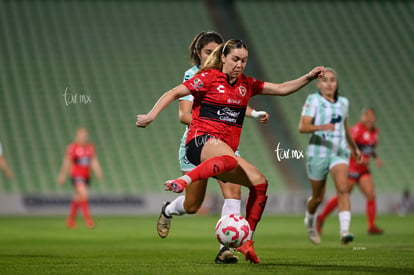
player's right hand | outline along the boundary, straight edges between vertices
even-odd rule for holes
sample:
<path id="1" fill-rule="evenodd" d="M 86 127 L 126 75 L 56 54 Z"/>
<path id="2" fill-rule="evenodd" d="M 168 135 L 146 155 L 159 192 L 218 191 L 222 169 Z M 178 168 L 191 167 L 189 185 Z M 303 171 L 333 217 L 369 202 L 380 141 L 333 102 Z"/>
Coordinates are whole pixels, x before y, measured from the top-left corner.
<path id="1" fill-rule="evenodd" d="M 326 124 L 322 125 L 321 126 L 321 130 L 326 131 L 334 131 L 335 129 L 335 125 L 331 123 Z"/>
<path id="2" fill-rule="evenodd" d="M 137 115 L 137 117 L 136 126 L 139 127 L 145 128 L 146 127 L 153 121 L 153 118 L 151 116 L 144 114 L 140 115 Z"/>

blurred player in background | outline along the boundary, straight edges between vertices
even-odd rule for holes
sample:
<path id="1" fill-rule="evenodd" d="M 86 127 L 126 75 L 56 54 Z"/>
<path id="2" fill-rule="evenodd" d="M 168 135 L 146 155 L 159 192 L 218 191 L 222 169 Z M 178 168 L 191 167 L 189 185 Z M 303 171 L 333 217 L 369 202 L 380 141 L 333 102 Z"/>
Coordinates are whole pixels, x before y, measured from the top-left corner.
<path id="1" fill-rule="evenodd" d="M 0 168 L 4 173 L 7 177 L 7 178 L 11 179 L 13 178 L 13 174 L 9 167 L 5 158 L 3 154 L 2 144 L 0 142 Z"/>
<path id="2" fill-rule="evenodd" d="M 99 181 L 102 179 L 102 171 L 96 154 L 94 145 L 88 141 L 88 131 L 84 128 L 79 128 L 76 133 L 74 142 L 68 145 L 66 153 L 58 179 L 59 184 L 63 185 L 66 179 L 66 175 L 70 174 L 72 185 L 74 189 L 74 196 L 70 206 L 69 215 L 67 221 L 67 225 L 69 228 L 73 228 L 77 225 L 75 221 L 78 209 L 80 208 L 83 214 L 84 220 L 87 227 L 92 228 L 95 226 L 94 222 L 91 217 L 89 209 L 88 196 L 88 189 L 90 182 L 90 170 L 92 169 Z"/>
<path id="3" fill-rule="evenodd" d="M 307 74 L 297 79 L 279 84 L 265 82 L 245 76 L 243 73 L 247 63 L 248 53 L 246 44 L 240 40 L 228 40 L 225 44 L 221 44 L 210 54 L 201 70 L 192 78 L 163 94 L 148 114 L 137 115 L 136 127 L 147 127 L 171 102 L 191 93 L 194 97 L 192 112 L 192 120 L 189 127 L 186 143 L 186 155 L 189 161 L 197 166 L 182 177 L 165 182 L 166 189 L 174 192 L 179 193 L 192 184 L 197 185 L 199 180 L 215 176 L 222 181 L 240 184 L 249 188 L 249 195 L 246 205 L 246 218 L 251 228 L 251 236 L 247 242 L 236 250 L 244 254 L 247 260 L 253 263 L 259 263 L 260 261 L 254 249 L 252 238 L 257 225 L 261 218 L 267 199 L 267 179 L 257 168 L 235 153 L 238 147 L 244 118 L 249 98 L 255 95 L 276 95 L 283 96 L 295 92 L 315 79 L 323 75 L 323 67 L 317 67 Z M 200 196 L 204 196 L 205 187 L 197 187 Z"/>
<path id="4" fill-rule="evenodd" d="M 380 169 L 383 163 L 376 153 L 375 149 L 378 142 L 378 131 L 375 125 L 377 119 L 375 111 L 373 108 L 366 108 L 362 110 L 360 121 L 351 128 L 351 132 L 354 139 L 362 154 L 362 160 L 359 164 L 353 156 L 350 157 L 350 161 L 348 179 L 351 190 L 356 183 L 366 198 L 366 210 L 368 225 L 368 234 L 382 234 L 383 230 L 375 225 L 376 213 L 376 205 L 374 184 L 371 175 L 369 168 L 369 162 L 371 157 L 375 159 L 377 165 Z M 336 195 L 327 201 L 324 208 L 317 218 L 317 230 L 321 233 L 324 220 L 338 205 L 338 197 Z"/>
<path id="5" fill-rule="evenodd" d="M 316 227 L 316 214 L 317 208 L 324 198 L 327 174 L 330 172 L 335 183 L 338 200 L 340 231 L 340 239 L 343 244 L 346 244 L 354 239 L 353 234 L 349 232 L 351 218 L 349 192 L 348 181 L 347 181 L 350 152 L 349 147 L 350 147 L 354 156 L 359 160 L 362 155 L 352 137 L 347 121 L 349 104 L 347 99 L 338 95 L 338 84 L 337 73 L 331 68 L 325 68 L 325 72 L 324 77 L 318 80 L 317 85 L 319 91 L 308 96 L 303 108 L 298 130 L 302 133 L 312 133 L 307 150 L 307 172 L 312 188 L 312 195 L 309 199 L 307 205 L 307 210 L 305 216 L 305 223 L 310 241 L 316 244 L 320 244 L 320 237 Z"/>
<path id="6" fill-rule="evenodd" d="M 185 196 L 180 196 L 171 202 L 164 203 L 162 209 L 157 225 L 157 230 L 160 237 L 163 238 L 167 237 L 170 227 L 171 220 L 173 215 L 195 214 L 200 208 L 203 202 L 208 179 L 203 179 L 194 184 L 190 185 L 185 192 Z M 189 47 L 190 57 L 193 67 L 186 71 L 184 75 L 184 81 L 192 78 L 195 74 L 204 64 L 208 57 L 219 44 L 223 43 L 223 39 L 221 35 L 215 32 L 201 32 L 195 36 Z M 179 121 L 187 126 L 182 138 L 179 150 L 179 160 L 182 173 L 185 174 L 195 168 L 196 166 L 187 159 L 185 152 L 185 142 L 187 138 L 188 126 L 192 119 L 192 109 L 194 97 L 191 94 L 179 99 Z M 236 214 L 240 215 L 241 201 L 241 187 L 240 185 L 218 180 L 224 199 L 221 215 Z M 228 248 L 221 245 L 220 250 L 214 261 L 218 264 L 229 264 L 238 262 L 238 257 Z M 268 114 L 264 112 L 258 112 L 247 106 L 246 116 L 258 118 L 261 116 L 260 121 L 267 122 L 268 118 Z M 237 149 L 236 155 L 240 155 Z"/>

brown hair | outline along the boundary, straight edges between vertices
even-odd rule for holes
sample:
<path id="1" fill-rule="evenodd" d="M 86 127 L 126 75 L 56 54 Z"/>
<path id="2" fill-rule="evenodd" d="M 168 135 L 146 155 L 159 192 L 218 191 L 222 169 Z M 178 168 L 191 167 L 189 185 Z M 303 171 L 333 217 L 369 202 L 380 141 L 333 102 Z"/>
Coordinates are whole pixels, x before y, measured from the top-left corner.
<path id="1" fill-rule="evenodd" d="M 221 71 L 223 66 L 222 60 L 221 59 L 221 55 L 227 56 L 231 51 L 232 50 L 238 48 L 245 48 L 247 51 L 247 46 L 242 40 L 238 40 L 233 39 L 229 40 L 224 44 L 219 45 L 209 56 L 206 61 L 204 66 L 201 68 L 199 72 L 203 70 L 210 69 L 216 69 Z"/>
<path id="2" fill-rule="evenodd" d="M 201 65 L 201 61 L 198 55 L 198 54 L 205 46 L 211 42 L 216 42 L 214 43 L 220 44 L 224 41 L 222 37 L 219 33 L 213 31 L 209 31 L 207 32 L 201 32 L 194 37 L 189 47 L 189 55 L 192 65 L 196 65 L 200 66 Z"/>

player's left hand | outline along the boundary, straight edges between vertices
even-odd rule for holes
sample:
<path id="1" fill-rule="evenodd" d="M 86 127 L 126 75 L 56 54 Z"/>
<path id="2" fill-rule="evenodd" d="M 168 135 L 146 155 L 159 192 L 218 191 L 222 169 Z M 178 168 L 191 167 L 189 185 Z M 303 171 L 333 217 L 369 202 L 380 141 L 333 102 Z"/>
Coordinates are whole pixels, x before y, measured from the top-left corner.
<path id="1" fill-rule="evenodd" d="M 359 149 L 358 148 L 354 150 L 354 156 L 358 164 L 361 164 L 363 161 L 363 157 Z"/>
<path id="2" fill-rule="evenodd" d="M 145 128 L 146 127 L 153 121 L 153 118 L 151 116 L 144 114 L 140 115 L 137 115 L 137 117 L 136 126 L 139 127 Z"/>
<path id="3" fill-rule="evenodd" d="M 269 115 L 268 113 L 264 111 L 260 111 L 252 110 L 251 117 L 257 119 L 262 123 L 267 123 L 269 120 Z"/>
<path id="4" fill-rule="evenodd" d="M 259 121 L 262 123 L 267 123 L 269 120 L 269 114 L 266 112 L 264 112 L 263 116 L 260 117 Z"/>

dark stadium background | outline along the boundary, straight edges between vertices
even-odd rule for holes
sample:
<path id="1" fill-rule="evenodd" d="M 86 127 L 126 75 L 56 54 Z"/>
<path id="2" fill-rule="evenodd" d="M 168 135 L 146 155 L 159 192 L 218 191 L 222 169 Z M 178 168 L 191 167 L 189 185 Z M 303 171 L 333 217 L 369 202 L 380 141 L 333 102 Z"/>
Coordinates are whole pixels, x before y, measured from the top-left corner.
<path id="1" fill-rule="evenodd" d="M 219 1 L 0 1 L 0 138 L 5 156 L 16 177 L 11 181 L 0 174 L 0 214 L 65 213 L 71 190 L 69 182 L 64 188 L 57 186 L 56 180 L 66 146 L 72 139 L 77 126 L 85 126 L 90 132 L 91 140 L 95 143 L 104 172 L 104 181 L 92 183 L 95 212 L 142 213 L 157 213 L 161 201 L 176 196 L 163 191 L 163 181 L 180 175 L 177 157 L 178 144 L 185 127 L 178 122 L 177 104 L 172 104 L 148 129 L 136 129 L 135 115 L 147 112 L 163 92 L 181 82 L 184 71 L 190 66 L 187 55 L 188 45 L 196 33 L 205 30 L 218 30 L 226 39 L 235 38 L 244 40 L 249 47 L 248 75 L 272 82 L 281 82 L 304 74 L 316 65 L 325 65 L 335 68 L 339 73 L 340 93 L 350 100 L 350 124 L 357 122 L 360 109 L 369 105 L 377 109 L 380 138 L 378 153 L 385 163 L 382 170 L 372 167 L 381 212 L 392 212 L 399 203 L 402 192 L 413 188 L 412 162 L 414 138 L 412 96 L 412 77 L 414 73 L 414 1 Z M 307 136 L 298 134 L 297 127 L 302 105 L 307 95 L 316 91 L 315 84 L 310 84 L 297 94 L 283 98 L 258 97 L 252 100 L 252 106 L 271 113 L 271 121 L 266 127 L 246 118 L 240 149 L 243 156 L 259 167 L 269 179 L 271 198 L 267 212 L 303 212 L 304 201 L 310 192 L 304 169 L 304 159 L 278 161 L 274 151 L 279 143 L 285 149 L 306 151 Z M 364 211 L 364 200 L 356 189 L 353 196 L 355 211 Z M 210 179 L 209 202 L 220 199 L 217 184 Z M 328 193 L 334 193 L 333 185 L 329 183 Z"/>

